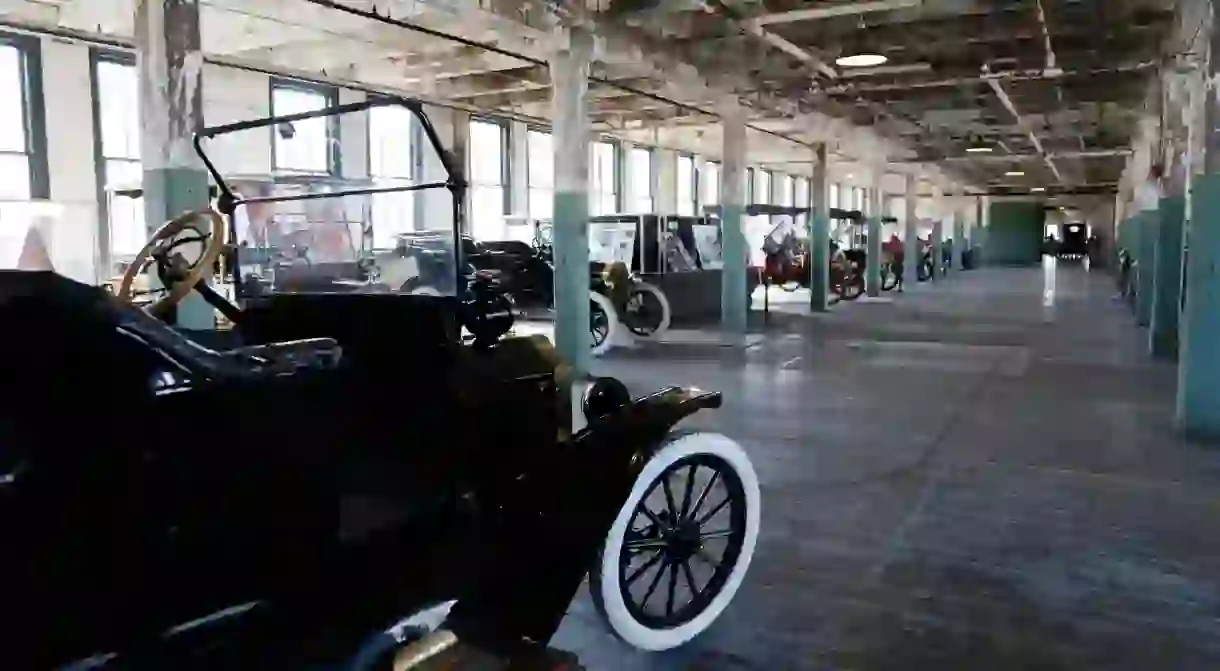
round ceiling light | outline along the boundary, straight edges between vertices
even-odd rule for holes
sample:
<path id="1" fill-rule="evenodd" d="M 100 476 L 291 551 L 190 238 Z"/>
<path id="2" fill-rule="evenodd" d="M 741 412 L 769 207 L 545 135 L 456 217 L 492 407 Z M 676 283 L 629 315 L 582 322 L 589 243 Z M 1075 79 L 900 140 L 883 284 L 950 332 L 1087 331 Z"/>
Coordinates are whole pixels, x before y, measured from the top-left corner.
<path id="1" fill-rule="evenodd" d="M 862 53 L 853 55 L 840 57 L 836 59 L 836 64 L 843 67 L 869 67 L 881 65 L 887 62 L 888 58 L 884 55 L 872 53 Z"/>

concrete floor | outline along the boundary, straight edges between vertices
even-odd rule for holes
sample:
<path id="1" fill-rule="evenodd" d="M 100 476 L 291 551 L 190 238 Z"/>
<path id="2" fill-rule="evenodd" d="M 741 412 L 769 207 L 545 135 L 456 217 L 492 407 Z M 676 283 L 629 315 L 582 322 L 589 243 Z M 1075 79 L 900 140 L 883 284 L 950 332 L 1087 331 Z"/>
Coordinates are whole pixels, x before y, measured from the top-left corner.
<path id="1" fill-rule="evenodd" d="M 1220 452 L 1176 439 L 1171 429 L 1175 368 L 1151 362 L 1127 308 L 1110 301 L 1113 279 L 1067 266 L 1059 269 L 988 269 L 958 274 L 933 286 L 921 285 L 886 302 L 839 305 L 831 315 L 800 315 L 801 306 L 773 302 L 765 338 L 741 352 L 695 342 L 642 347 L 598 362 L 598 373 L 617 375 L 639 392 L 678 382 L 723 390 L 727 404 L 692 423 L 722 431 L 748 447 L 763 485 L 763 528 L 754 563 L 736 600 L 713 628 L 684 649 L 662 654 L 635 652 L 606 634 L 585 593 L 575 602 L 554 644 L 577 652 L 593 671 L 629 669 L 854 669 L 1217 669 L 1220 660 Z"/>

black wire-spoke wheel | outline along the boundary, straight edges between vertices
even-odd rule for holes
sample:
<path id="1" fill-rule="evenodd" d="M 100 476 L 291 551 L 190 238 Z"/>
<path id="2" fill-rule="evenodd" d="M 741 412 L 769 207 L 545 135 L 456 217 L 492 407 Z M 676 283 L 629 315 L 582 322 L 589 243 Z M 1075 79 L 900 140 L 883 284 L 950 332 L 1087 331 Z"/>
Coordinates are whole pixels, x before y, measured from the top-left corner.
<path id="1" fill-rule="evenodd" d="M 667 330 L 671 320 L 671 309 L 667 297 L 656 286 L 646 282 L 633 282 L 623 313 L 623 322 L 634 335 L 642 337 L 654 337 Z"/>
<path id="2" fill-rule="evenodd" d="M 688 622 L 703 609 L 723 586 L 739 554 L 745 533 L 745 502 L 740 480 L 723 459 L 712 455 L 692 455 L 670 466 L 652 486 L 633 514 L 620 558 L 620 585 L 629 610 L 641 622 L 654 628 L 671 628 Z"/>
<path id="3" fill-rule="evenodd" d="M 597 568 L 592 572 L 591 585 L 595 604 L 616 635 L 637 647 L 652 650 L 668 649 L 686 642 L 710 626 L 732 598 L 750 562 L 758 530 L 759 508 L 758 483 L 752 467 L 738 445 L 720 434 L 690 433 L 677 435 L 650 461 L 610 532 Z"/>
<path id="4" fill-rule="evenodd" d="M 840 299 L 848 301 L 853 301 L 859 298 L 865 291 L 863 277 L 855 272 L 851 272 L 844 277 L 843 282 L 840 286 Z"/>

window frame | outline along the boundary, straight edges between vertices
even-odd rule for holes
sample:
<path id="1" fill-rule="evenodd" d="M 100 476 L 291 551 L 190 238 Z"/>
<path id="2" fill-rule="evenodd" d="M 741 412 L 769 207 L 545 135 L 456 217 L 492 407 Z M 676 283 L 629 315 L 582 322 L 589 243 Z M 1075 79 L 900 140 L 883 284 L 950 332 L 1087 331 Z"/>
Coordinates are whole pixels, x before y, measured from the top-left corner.
<path id="1" fill-rule="evenodd" d="M 622 171 L 626 176 L 628 171 L 634 164 L 632 156 L 637 152 L 647 153 L 648 181 L 648 207 L 642 212 L 630 212 L 630 214 L 647 214 L 656 213 L 657 191 L 657 149 L 651 146 L 633 145 L 626 152 L 626 164 Z M 633 187 L 629 200 L 634 211 L 634 200 L 642 200 L 639 194 L 635 193 Z M 633 175 L 629 175 L 623 180 L 627 183 L 634 184 L 635 180 Z M 620 214 L 626 207 L 616 207 Z"/>
<path id="2" fill-rule="evenodd" d="M 597 182 L 598 191 L 589 190 L 590 210 L 590 216 L 604 216 L 621 214 L 624 208 L 625 196 L 625 160 L 623 143 L 613 138 L 598 136 L 589 141 L 587 150 L 590 158 L 589 185 L 592 186 L 592 176 L 596 170 L 597 155 L 595 147 L 599 145 L 608 145 L 611 149 L 612 164 L 611 169 L 610 192 L 604 190 L 605 185 L 601 181 Z M 592 214 L 592 204 L 596 194 L 596 202 L 601 203 L 601 197 L 607 193 L 613 194 L 614 212 L 607 212 L 599 214 Z"/>
<path id="3" fill-rule="evenodd" d="M 27 161 L 29 180 L 28 192 L 31 200 L 50 198 L 49 168 L 48 161 L 41 42 L 38 37 L 0 30 L 0 46 L 11 47 L 19 53 L 19 78 L 23 127 L 24 152 L 0 152 L 9 155 L 24 155 Z"/>
<path id="4" fill-rule="evenodd" d="M 89 73 L 93 131 L 92 136 L 98 211 L 98 230 L 96 238 L 98 247 L 98 263 L 99 271 L 105 277 L 110 275 L 112 270 L 113 252 L 111 241 L 112 228 L 110 204 L 106 188 L 107 184 L 107 170 L 109 161 L 142 162 L 142 156 L 136 159 L 124 158 L 109 159 L 105 154 L 101 113 L 101 93 L 99 79 L 99 65 L 106 62 L 133 68 L 137 67 L 137 61 L 134 53 L 101 47 L 91 47 Z"/>
<path id="5" fill-rule="evenodd" d="M 681 165 L 684 160 L 689 162 L 690 170 L 690 177 L 688 185 L 690 189 L 688 202 L 691 208 L 690 215 L 682 215 L 681 210 L 682 201 L 680 188 L 675 187 L 675 200 L 679 216 L 699 216 L 699 186 L 700 182 L 697 158 L 695 154 L 686 152 L 677 152 L 675 166 L 675 178 L 680 186 Z"/>
<path id="6" fill-rule="evenodd" d="M 425 141 L 422 130 L 422 125 L 414 112 L 405 107 L 395 105 L 373 106 L 365 111 L 365 174 L 375 185 L 379 179 L 394 182 L 405 181 L 416 184 L 422 176 L 423 168 L 423 154 L 420 144 Z M 375 170 L 372 149 L 374 145 L 373 128 L 373 118 L 376 109 L 400 108 L 407 112 L 409 145 L 408 168 L 410 174 L 405 176 L 380 174 Z M 411 231 L 418 231 L 417 208 L 418 191 L 393 192 L 372 195 L 369 205 L 369 220 L 372 226 L 374 247 L 377 240 L 377 206 L 375 201 L 379 196 L 403 199 L 409 203 L 411 214 Z"/>
<path id="7" fill-rule="evenodd" d="M 552 203 L 552 210 L 555 190 L 554 159 L 554 134 L 552 129 L 540 125 L 532 124 L 526 126 L 525 132 L 526 162 L 525 170 L 526 210 L 530 219 L 539 219 L 532 205 L 532 195 L 535 190 L 548 192 Z M 532 180 L 532 171 L 530 141 L 531 134 L 544 135 L 549 138 L 551 158 L 551 173 L 550 184 L 546 186 L 539 185 L 535 186 Z"/>
<path id="8" fill-rule="evenodd" d="M 270 142 L 270 164 L 272 174 L 314 175 L 337 176 L 342 175 L 341 150 L 341 133 L 339 116 L 325 116 L 327 146 L 326 150 L 327 166 L 323 171 L 306 170 L 278 166 L 277 145 L 278 131 L 274 124 L 268 127 Z M 276 116 L 275 101 L 275 92 L 280 89 L 320 95 L 325 99 L 324 108 L 337 106 L 339 99 L 339 87 L 282 77 L 273 76 L 269 78 L 268 95 L 268 108 L 272 117 Z"/>
<path id="9" fill-rule="evenodd" d="M 703 161 L 703 167 L 700 171 L 700 176 L 697 205 L 698 204 L 697 214 L 702 215 L 703 213 L 702 209 L 710 205 L 717 206 L 721 204 L 722 192 L 722 186 L 721 182 L 723 173 L 723 167 L 722 162 L 709 160 Z M 704 187 L 705 185 L 703 180 L 704 176 L 713 172 L 711 166 L 714 166 L 715 180 L 708 180 L 707 184 L 715 183 L 716 198 L 714 203 L 707 200 L 708 190 Z"/>
<path id="10" fill-rule="evenodd" d="M 479 123 L 498 126 L 500 130 L 500 185 L 503 195 L 502 216 L 507 216 L 512 213 L 511 202 L 512 180 L 511 168 L 512 126 L 511 122 L 505 118 L 482 114 L 472 115 L 467 126 L 466 162 L 467 176 L 471 175 L 470 164 L 472 157 L 470 150 L 470 129 L 469 124 Z M 474 185 L 473 180 L 470 185 Z"/>

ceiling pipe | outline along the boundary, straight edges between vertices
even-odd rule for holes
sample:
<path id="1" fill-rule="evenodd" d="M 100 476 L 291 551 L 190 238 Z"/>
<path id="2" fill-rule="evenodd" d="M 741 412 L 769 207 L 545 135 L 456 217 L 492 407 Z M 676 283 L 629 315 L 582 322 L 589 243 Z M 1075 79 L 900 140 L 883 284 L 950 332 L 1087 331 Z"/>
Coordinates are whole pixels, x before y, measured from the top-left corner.
<path id="1" fill-rule="evenodd" d="M 833 79 L 838 77 L 839 73 L 832 67 L 812 54 L 779 35 L 768 31 L 755 21 L 742 19 L 739 11 L 725 0 L 702 0 L 699 5 L 706 13 L 723 16 L 744 32 L 763 41 L 773 47 L 784 52 L 818 71 L 823 75 Z"/>
<path id="2" fill-rule="evenodd" d="M 837 4 L 832 6 L 788 11 L 768 14 L 752 19 L 751 23 L 758 26 L 773 24 L 826 19 L 839 16 L 857 15 L 874 12 L 896 10 L 923 6 L 923 0 L 884 0 L 882 1 L 856 2 Z"/>
<path id="3" fill-rule="evenodd" d="M 1052 160 L 1061 159 L 1093 159 L 1128 156 L 1133 152 L 1128 148 L 1114 149 L 1091 150 L 1051 153 L 1044 157 Z M 945 157 L 938 160 L 945 161 L 968 161 L 974 163 L 996 162 L 1000 163 L 1044 158 L 1043 154 L 1033 153 L 1025 154 L 993 155 L 983 155 L 975 154 L 964 156 L 955 156 Z"/>
<path id="4" fill-rule="evenodd" d="M 1001 102 L 1015 119 L 1017 125 L 1026 132 L 1037 151 L 1056 178 L 1061 184 L 1065 181 L 1054 162 L 1044 149 L 1038 137 L 1029 126 L 1027 122 L 1017 109 L 1011 99 L 1002 87 L 999 79 L 988 77 L 987 82 Z M 990 74 L 989 66 L 983 65 L 984 75 Z"/>

